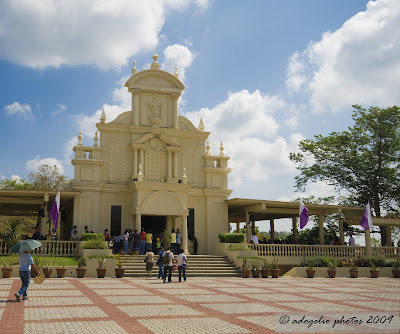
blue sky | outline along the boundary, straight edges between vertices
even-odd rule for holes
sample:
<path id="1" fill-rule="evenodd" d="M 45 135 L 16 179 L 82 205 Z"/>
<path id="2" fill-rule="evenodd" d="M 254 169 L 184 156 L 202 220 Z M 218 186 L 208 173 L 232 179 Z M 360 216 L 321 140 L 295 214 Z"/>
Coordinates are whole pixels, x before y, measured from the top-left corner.
<path id="1" fill-rule="evenodd" d="M 359 0 L 247 1 L 168 0 L 140 1 L 20 1 L 0 2 L 0 134 L 2 141 L 0 171 L 2 178 L 25 178 L 42 163 L 57 164 L 68 177 L 72 177 L 72 148 L 77 142 L 78 131 L 82 128 L 85 145 L 92 145 L 95 128 L 103 106 L 109 122 L 124 110 L 130 110 L 130 98 L 123 84 L 130 75 L 134 59 L 139 70 L 148 68 L 156 50 L 163 69 L 173 73 L 175 65 L 186 87 L 180 101 L 180 114 L 186 116 L 197 126 L 201 116 L 210 135 L 211 151 L 216 154 L 222 139 L 232 168 L 229 187 L 235 191 L 231 196 L 277 200 L 291 200 L 297 197 L 294 186 L 295 167 L 288 159 L 289 152 L 296 151 L 300 139 L 346 129 L 351 123 L 352 104 L 387 107 L 399 103 L 400 73 L 400 2 L 395 0 L 363 1 Z M 334 193 L 332 189 L 323 183 L 309 185 L 303 196 L 322 196 Z"/>

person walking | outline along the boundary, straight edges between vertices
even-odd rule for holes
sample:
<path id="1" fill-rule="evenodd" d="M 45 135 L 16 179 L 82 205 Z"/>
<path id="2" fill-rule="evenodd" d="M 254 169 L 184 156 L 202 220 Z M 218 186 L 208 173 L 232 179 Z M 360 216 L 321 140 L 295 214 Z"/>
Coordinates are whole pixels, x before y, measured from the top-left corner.
<path id="1" fill-rule="evenodd" d="M 161 246 L 158 252 L 158 258 L 156 264 L 157 264 L 159 269 L 158 276 L 157 278 L 160 279 L 160 278 L 164 279 L 163 266 L 163 256 L 164 250 Z"/>
<path id="2" fill-rule="evenodd" d="M 145 256 L 146 266 L 146 271 L 148 272 L 148 276 L 151 278 L 151 272 L 153 267 L 154 259 L 154 252 L 153 254 L 151 247 L 146 254 Z"/>
<path id="3" fill-rule="evenodd" d="M 186 280 L 186 270 L 188 266 L 187 262 L 187 258 L 186 255 L 183 254 L 184 250 L 182 249 L 180 249 L 179 254 L 177 257 L 178 265 L 178 272 L 179 282 L 181 282 L 181 277 L 182 275 L 185 282 Z"/>
<path id="4" fill-rule="evenodd" d="M 134 254 L 137 254 L 139 252 L 140 248 L 140 234 L 136 231 L 138 230 L 134 230 L 133 237 L 133 250 Z"/>
<path id="5" fill-rule="evenodd" d="M 168 282 L 171 282 L 171 278 L 173 263 L 174 256 L 170 247 L 169 247 L 166 252 L 163 253 L 163 257 L 164 273 L 163 283 L 165 283 L 168 276 Z"/>
<path id="6" fill-rule="evenodd" d="M 38 274 L 39 272 L 35 265 L 32 257 L 29 251 L 25 251 L 19 255 L 19 265 L 20 263 L 19 271 L 19 275 L 21 279 L 22 283 L 22 285 L 19 291 L 18 292 L 14 294 L 16 298 L 16 299 L 19 303 L 21 296 L 23 301 L 27 299 L 28 299 L 27 292 L 28 287 L 29 287 L 31 275 L 31 268 L 33 268 Z"/>
<path id="7" fill-rule="evenodd" d="M 143 227 L 140 233 L 140 255 L 145 255 L 145 251 L 146 235 L 146 231 L 145 233 L 144 229 Z"/>
<path id="8" fill-rule="evenodd" d="M 172 229 L 172 233 L 170 235 L 170 240 L 172 252 L 176 254 L 177 253 L 176 246 L 176 236 L 175 229 Z"/>
<path id="9" fill-rule="evenodd" d="M 150 230 L 147 234 L 146 232 L 146 243 L 145 248 L 146 246 L 146 252 L 148 252 L 148 250 L 152 248 L 152 242 L 153 236 Z"/>

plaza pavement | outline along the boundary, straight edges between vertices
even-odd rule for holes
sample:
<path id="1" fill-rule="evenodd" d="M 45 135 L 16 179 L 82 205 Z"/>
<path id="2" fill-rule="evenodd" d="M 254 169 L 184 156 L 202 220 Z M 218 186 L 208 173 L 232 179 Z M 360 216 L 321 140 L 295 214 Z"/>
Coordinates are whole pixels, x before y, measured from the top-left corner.
<path id="1" fill-rule="evenodd" d="M 386 278 L 353 278 L 316 278 L 312 279 L 289 277 L 281 277 L 277 279 L 229 278 L 188 278 L 187 282 L 178 283 L 176 275 L 171 283 L 164 283 L 156 278 L 107 278 L 103 279 L 85 278 L 46 279 L 40 286 L 32 281 L 28 291 L 29 300 L 16 302 L 14 294 L 20 287 L 20 279 L 0 279 L 0 333 L 153 333 L 173 334 L 178 333 L 205 333 L 209 334 L 232 333 L 270 333 L 281 332 L 284 327 L 278 327 L 276 312 L 294 317 L 313 314 L 317 317 L 325 312 L 332 312 L 337 315 L 382 314 L 394 314 L 397 321 L 400 308 L 400 279 Z M 327 328 L 326 333 L 368 333 L 368 328 L 350 325 L 333 330 Z M 292 333 L 311 333 L 311 327 L 299 326 L 288 330 Z M 398 333 L 398 322 L 392 322 L 390 333 Z M 375 328 L 374 333 L 383 332 Z"/>

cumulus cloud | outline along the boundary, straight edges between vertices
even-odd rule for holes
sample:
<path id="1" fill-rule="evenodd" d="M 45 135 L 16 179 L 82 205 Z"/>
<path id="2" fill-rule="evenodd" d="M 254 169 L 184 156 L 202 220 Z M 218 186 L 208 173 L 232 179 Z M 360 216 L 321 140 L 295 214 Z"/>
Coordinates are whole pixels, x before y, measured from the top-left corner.
<path id="1" fill-rule="evenodd" d="M 286 86 L 293 92 L 306 92 L 310 94 L 310 106 L 315 111 L 339 111 L 354 104 L 387 106 L 399 104 L 400 76 L 400 2 L 396 0 L 369 1 L 366 10 L 355 15 L 346 22 L 336 31 L 324 33 L 320 41 L 316 42 L 311 42 L 303 52 L 296 52 L 289 58 Z"/>
<path id="2" fill-rule="evenodd" d="M 19 181 L 17 180 L 21 180 L 20 176 L 16 175 L 11 175 L 11 180 L 14 180 L 12 181 L 16 180 Z"/>
<path id="3" fill-rule="evenodd" d="M 85 65 L 96 66 L 103 69 L 116 68 L 127 63 L 128 58 L 139 52 L 153 51 L 159 42 L 159 34 L 169 11 L 182 11 L 192 5 L 203 10 L 207 9 L 210 1 L 204 0 L 165 0 L 143 1 L 139 0 L 91 1 L 70 0 L 66 1 L 53 0 L 39 1 L 21 0 L 17 1 L 0 1 L 0 59 L 34 68 L 59 67 L 63 65 Z"/>
<path id="4" fill-rule="evenodd" d="M 185 77 L 185 72 L 186 68 L 190 67 L 196 55 L 194 54 L 185 46 L 177 44 L 169 46 L 163 51 L 164 56 L 163 69 L 171 73 L 175 73 L 175 65 L 177 69 L 180 81 L 184 81 Z"/>
<path id="5" fill-rule="evenodd" d="M 32 160 L 27 161 L 26 163 L 26 167 L 29 171 L 34 172 L 36 172 L 40 166 L 45 164 L 51 166 L 57 166 L 58 169 L 61 174 L 65 173 L 64 172 L 64 168 L 62 162 L 55 158 L 50 158 L 52 157 L 41 159 L 39 155 Z"/>
<path id="6" fill-rule="evenodd" d="M 28 104 L 21 104 L 18 102 L 14 102 L 13 104 L 5 106 L 4 109 L 5 113 L 9 116 L 13 116 L 15 115 L 21 117 L 22 117 L 26 120 L 32 120 L 34 117 L 31 106 Z"/>
<path id="7" fill-rule="evenodd" d="M 52 115 L 55 116 L 61 113 L 62 113 L 67 110 L 67 106 L 66 106 L 62 104 L 58 104 L 57 108 L 52 112 Z"/>

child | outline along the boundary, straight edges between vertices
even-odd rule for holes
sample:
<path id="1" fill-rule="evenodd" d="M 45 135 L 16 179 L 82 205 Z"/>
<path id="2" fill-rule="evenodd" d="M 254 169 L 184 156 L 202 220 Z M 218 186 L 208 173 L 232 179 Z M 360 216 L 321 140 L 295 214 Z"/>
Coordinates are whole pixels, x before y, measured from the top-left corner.
<path id="1" fill-rule="evenodd" d="M 23 300 L 24 300 L 28 299 L 27 292 L 27 290 L 29 286 L 31 276 L 30 274 L 31 266 L 37 273 L 39 272 L 34 263 L 29 251 L 25 251 L 25 252 L 20 254 L 19 257 L 19 265 L 20 263 L 19 271 L 19 275 L 21 279 L 22 283 L 22 285 L 18 293 L 15 293 L 15 294 L 16 299 L 19 303 L 21 295 Z"/>

